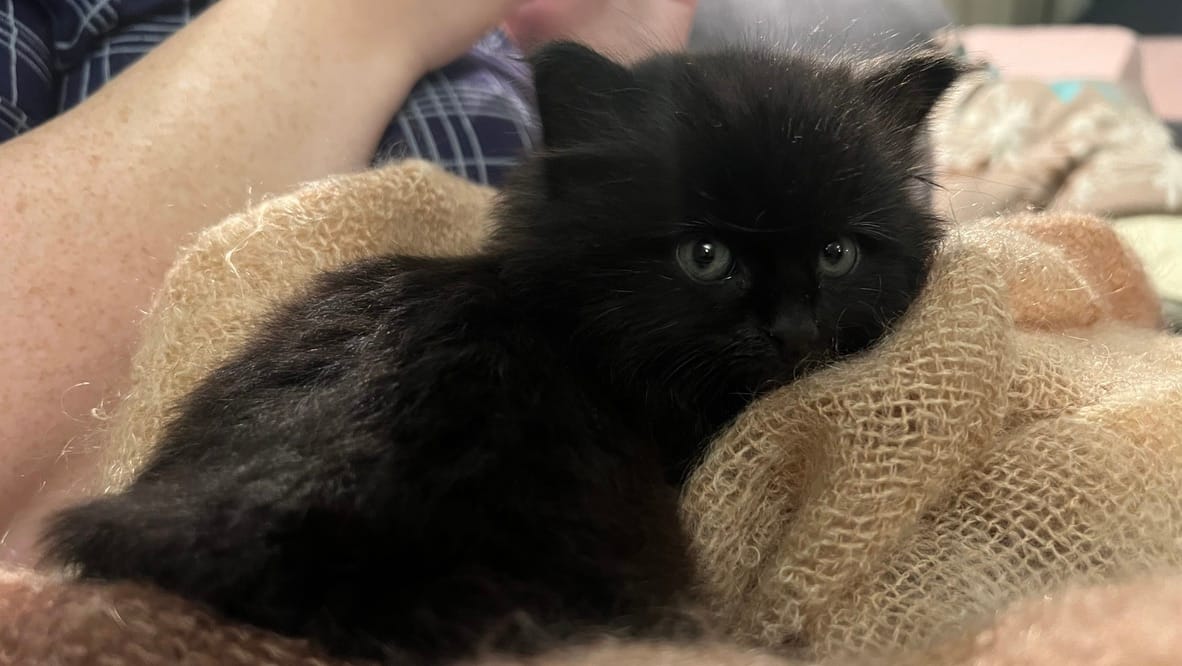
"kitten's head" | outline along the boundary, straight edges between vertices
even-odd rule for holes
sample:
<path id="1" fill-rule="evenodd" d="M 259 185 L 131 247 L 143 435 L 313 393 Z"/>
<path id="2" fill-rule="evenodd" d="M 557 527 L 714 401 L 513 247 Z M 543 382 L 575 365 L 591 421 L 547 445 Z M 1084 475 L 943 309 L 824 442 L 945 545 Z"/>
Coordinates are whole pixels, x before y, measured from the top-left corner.
<path id="1" fill-rule="evenodd" d="M 939 225 L 928 208 L 922 127 L 933 104 L 962 71 L 953 58 L 924 51 L 872 63 L 820 63 L 797 56 L 758 51 L 660 56 L 627 69 L 575 44 L 558 44 L 541 51 L 534 62 L 544 147 L 507 188 L 492 248 L 504 254 L 508 275 L 558 325 L 575 327 L 571 338 L 622 386 L 634 384 L 650 395 L 667 391 L 688 408 L 722 393 L 748 395 L 817 361 L 868 347 L 910 304 L 923 284 Z"/>

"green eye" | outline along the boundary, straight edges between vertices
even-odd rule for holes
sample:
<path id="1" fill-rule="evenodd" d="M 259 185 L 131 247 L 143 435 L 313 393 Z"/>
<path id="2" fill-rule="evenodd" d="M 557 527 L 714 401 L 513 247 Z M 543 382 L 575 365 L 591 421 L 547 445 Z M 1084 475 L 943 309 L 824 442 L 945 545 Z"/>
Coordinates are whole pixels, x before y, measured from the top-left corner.
<path id="1" fill-rule="evenodd" d="M 856 267 L 859 257 L 859 249 L 857 243 L 849 237 L 841 237 L 823 246 L 818 258 L 818 270 L 824 277 L 837 278 L 847 275 Z"/>
<path id="2" fill-rule="evenodd" d="M 682 269 L 693 279 L 704 282 L 713 282 L 729 278 L 734 272 L 734 261 L 730 250 L 726 246 L 714 239 L 707 237 L 700 237 L 684 241 L 677 247 L 677 259 Z"/>

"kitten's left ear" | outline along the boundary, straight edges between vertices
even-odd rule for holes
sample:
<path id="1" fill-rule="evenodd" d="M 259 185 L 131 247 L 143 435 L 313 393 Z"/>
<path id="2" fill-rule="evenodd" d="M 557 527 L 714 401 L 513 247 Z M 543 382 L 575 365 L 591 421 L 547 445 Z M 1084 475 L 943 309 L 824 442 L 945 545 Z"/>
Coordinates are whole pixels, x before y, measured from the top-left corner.
<path id="1" fill-rule="evenodd" d="M 874 60 L 861 74 L 861 80 L 872 99 L 882 110 L 884 116 L 891 119 L 910 139 L 924 123 L 938 99 L 963 75 L 976 69 L 950 54 L 933 49 L 908 52 L 904 55 L 889 56 Z"/>
<path id="2" fill-rule="evenodd" d="M 546 147 L 554 149 L 567 148 L 592 139 L 605 130 L 616 126 L 620 114 L 639 106 L 638 93 L 632 71 L 584 46 L 571 42 L 559 42 L 544 47 L 531 59 L 539 113 Z"/>

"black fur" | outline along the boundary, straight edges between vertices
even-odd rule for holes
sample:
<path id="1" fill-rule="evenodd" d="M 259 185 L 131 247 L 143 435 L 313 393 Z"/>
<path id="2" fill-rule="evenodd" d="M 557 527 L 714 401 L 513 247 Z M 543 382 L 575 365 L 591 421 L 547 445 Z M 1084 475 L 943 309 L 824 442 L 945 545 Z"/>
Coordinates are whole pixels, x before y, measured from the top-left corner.
<path id="1" fill-rule="evenodd" d="M 567 43 L 545 49 L 534 64 L 546 148 L 525 163 L 503 195 L 494 236 L 481 253 L 465 258 L 385 257 L 326 275 L 305 295 L 275 313 L 246 350 L 217 370 L 182 402 L 149 466 L 128 490 L 64 512 L 49 531 L 51 552 L 90 578 L 148 581 L 251 623 L 315 639 L 342 653 L 436 663 L 491 648 L 526 652 L 587 632 L 655 633 L 670 628 L 693 583 L 677 511 L 677 490 L 712 435 L 760 393 L 814 364 L 866 348 L 908 307 L 923 283 L 938 224 L 916 193 L 922 167 L 917 126 L 960 69 L 951 59 L 922 54 L 861 70 L 752 50 L 701 56 L 667 55 L 627 69 Z M 727 246 L 737 262 L 729 276 L 709 283 L 691 278 L 677 248 L 717 253 Z M 860 246 L 859 263 L 844 277 L 823 277 L 818 256 L 838 238 Z"/>

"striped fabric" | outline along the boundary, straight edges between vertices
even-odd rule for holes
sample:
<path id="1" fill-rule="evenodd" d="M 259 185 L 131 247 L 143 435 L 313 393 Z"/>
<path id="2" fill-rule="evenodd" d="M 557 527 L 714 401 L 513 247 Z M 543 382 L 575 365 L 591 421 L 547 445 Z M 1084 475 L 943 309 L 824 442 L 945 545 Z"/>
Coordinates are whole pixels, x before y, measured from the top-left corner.
<path id="1" fill-rule="evenodd" d="M 0 143 L 79 104 L 110 79 L 212 4 L 212 0 L 0 0 Z M 500 32 L 488 35 L 463 58 L 421 79 L 391 123 L 375 155 L 375 162 L 404 157 L 423 157 L 478 183 L 498 185 L 519 154 L 531 145 L 533 119 L 528 70 L 514 47 Z"/>

